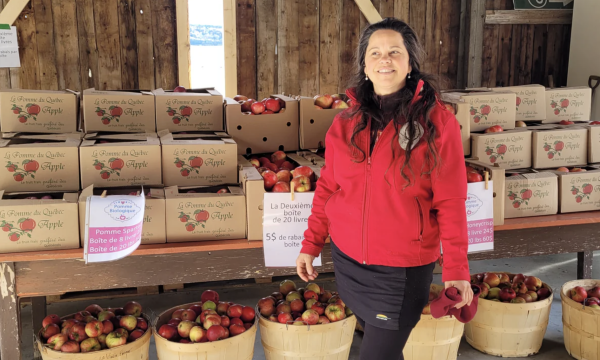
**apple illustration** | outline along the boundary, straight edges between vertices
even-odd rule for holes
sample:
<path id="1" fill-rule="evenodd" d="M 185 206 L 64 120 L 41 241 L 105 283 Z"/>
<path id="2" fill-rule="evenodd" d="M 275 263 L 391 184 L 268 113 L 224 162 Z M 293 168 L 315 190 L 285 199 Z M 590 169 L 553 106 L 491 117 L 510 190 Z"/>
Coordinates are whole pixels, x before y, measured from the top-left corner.
<path id="1" fill-rule="evenodd" d="M 122 115 L 123 114 L 123 110 L 121 107 L 117 106 L 112 106 L 108 109 L 110 110 L 110 115 L 114 117 L 117 117 Z"/>
<path id="2" fill-rule="evenodd" d="M 118 158 L 112 158 L 110 159 L 109 160 L 109 167 L 114 170 L 121 170 L 124 166 L 124 162 L 122 159 Z"/>
<path id="3" fill-rule="evenodd" d="M 38 170 L 39 168 L 39 163 L 35 160 L 25 160 L 23 163 L 24 170 L 27 172 L 34 172 Z"/>
<path id="4" fill-rule="evenodd" d="M 19 226 L 22 231 L 29 231 L 33 230 L 36 226 L 36 221 L 30 218 L 24 218 L 19 220 Z"/>
<path id="5" fill-rule="evenodd" d="M 26 123 L 27 121 L 27 117 L 23 115 L 22 115 L 18 117 L 18 121 L 21 123 Z"/>
<path id="6" fill-rule="evenodd" d="M 34 116 L 39 114 L 41 110 L 40 106 L 36 104 L 28 104 L 27 109 L 27 113 Z"/>
<path id="7" fill-rule="evenodd" d="M 189 159 L 189 165 L 193 168 L 200 168 L 203 164 L 203 159 L 200 157 L 194 156 Z"/>
<path id="8" fill-rule="evenodd" d="M 181 115 L 186 117 L 191 115 L 193 111 L 191 107 L 189 106 L 181 106 L 180 109 Z"/>
<path id="9" fill-rule="evenodd" d="M 209 217 L 209 215 L 208 211 L 204 210 L 196 210 L 194 213 L 194 217 L 196 221 L 200 222 L 207 221 Z"/>

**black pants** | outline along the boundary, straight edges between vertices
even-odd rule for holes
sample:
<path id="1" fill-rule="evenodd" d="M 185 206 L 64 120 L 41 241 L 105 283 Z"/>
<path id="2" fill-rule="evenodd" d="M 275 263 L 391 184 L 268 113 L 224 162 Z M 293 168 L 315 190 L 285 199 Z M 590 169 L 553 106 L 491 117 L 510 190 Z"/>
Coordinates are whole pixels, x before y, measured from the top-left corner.
<path id="1" fill-rule="evenodd" d="M 367 323 L 357 316 L 357 320 L 364 329 L 364 335 L 360 349 L 360 360 L 404 360 L 403 349 L 409 337 L 413 327 L 406 326 L 402 326 L 397 330 L 390 330 L 374 326 Z"/>

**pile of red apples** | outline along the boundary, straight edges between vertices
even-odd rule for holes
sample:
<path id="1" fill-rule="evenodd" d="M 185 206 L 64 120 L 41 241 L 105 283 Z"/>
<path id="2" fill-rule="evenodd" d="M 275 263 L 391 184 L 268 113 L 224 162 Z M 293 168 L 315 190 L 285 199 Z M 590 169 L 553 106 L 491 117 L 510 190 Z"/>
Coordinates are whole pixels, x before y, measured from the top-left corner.
<path id="1" fill-rule="evenodd" d="M 148 329 L 148 323 L 142 316 L 142 307 L 139 303 L 131 301 L 121 308 L 110 308 L 104 309 L 96 304 L 89 305 L 86 309 L 75 314 L 73 318 L 63 320 L 58 315 L 52 314 L 43 319 L 40 335 L 46 342 L 45 346 L 53 350 L 68 353 L 83 353 L 115 348 L 135 341 L 144 335 Z"/>
<path id="2" fill-rule="evenodd" d="M 534 276 L 526 276 L 522 274 L 512 274 L 487 272 L 471 275 L 471 283 L 481 286 L 480 298 L 498 302 L 511 303 L 529 303 L 543 300 L 551 296 L 551 290 L 543 285 L 542 281 L 538 278 Z"/>
<path id="3" fill-rule="evenodd" d="M 586 290 L 585 288 L 580 286 L 576 286 L 567 292 L 568 297 L 577 302 L 594 309 L 600 309 L 600 287 L 597 286 L 591 289 Z"/>
<path id="4" fill-rule="evenodd" d="M 219 301 L 220 298 L 218 292 L 211 290 L 207 290 L 202 293 L 200 302 L 190 306 L 188 309 L 181 309 L 174 311 L 168 323 L 161 326 L 158 331 L 159 335 L 169 341 L 181 343 L 202 343 L 223 340 L 243 333 L 254 325 L 256 313 L 252 307 L 244 306 L 230 302 Z"/>
<path id="5" fill-rule="evenodd" d="M 236 95 L 233 100 L 237 101 L 241 106 L 241 110 L 243 114 L 250 115 L 273 114 L 277 113 L 281 113 L 285 112 L 286 106 L 285 101 L 281 99 L 275 98 L 265 98 L 260 101 L 255 100 L 243 95 Z"/>
<path id="6" fill-rule="evenodd" d="M 342 99 L 341 95 L 337 94 L 330 95 L 325 93 L 324 95 L 318 95 L 314 96 L 314 104 L 316 109 L 344 109 L 352 106 L 352 100 L 349 98 L 347 102 Z"/>
<path id="7" fill-rule="evenodd" d="M 467 181 L 467 183 L 471 183 L 480 182 L 484 181 L 484 178 L 482 172 L 468 165 L 466 165 Z"/>
<path id="8" fill-rule="evenodd" d="M 258 303 L 258 310 L 261 316 L 269 321 L 298 326 L 325 324 L 340 321 L 353 314 L 336 292 L 329 291 L 314 283 L 310 283 L 304 288 L 297 288 L 293 281 L 288 279 L 280 283 L 279 291 L 273 292 L 270 296 L 260 299 Z"/>
<path id="9" fill-rule="evenodd" d="M 282 151 L 277 151 L 268 157 L 264 156 L 252 156 L 250 159 L 251 164 L 256 168 L 263 178 L 265 191 L 270 192 L 291 192 L 292 187 L 295 192 L 306 192 L 314 190 L 314 184 L 316 180 L 315 174 L 312 168 L 308 166 L 297 166 L 287 159 L 287 155 Z"/>

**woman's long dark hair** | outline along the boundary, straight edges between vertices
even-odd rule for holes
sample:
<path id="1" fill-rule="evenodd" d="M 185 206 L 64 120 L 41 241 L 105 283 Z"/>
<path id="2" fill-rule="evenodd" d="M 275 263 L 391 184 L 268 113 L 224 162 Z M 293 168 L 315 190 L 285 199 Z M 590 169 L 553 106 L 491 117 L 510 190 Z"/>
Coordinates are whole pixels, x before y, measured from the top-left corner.
<path id="1" fill-rule="evenodd" d="M 409 56 L 409 63 L 412 68 L 411 77 L 406 79 L 406 86 L 393 98 L 398 100 L 392 121 L 395 128 L 395 135 L 392 140 L 391 146 L 393 155 L 392 166 L 397 156 L 393 145 L 398 139 L 399 130 L 407 122 L 407 130 L 408 142 L 405 152 L 405 159 L 399 171 L 409 186 L 412 182 L 411 178 L 404 172 L 407 168 L 411 175 L 415 175 L 410 165 L 413 146 L 418 129 L 417 123 L 421 123 L 425 131 L 422 138 L 426 141 L 429 150 L 423 168 L 427 164 L 432 165 L 423 173 L 430 174 L 433 169 L 437 168 L 439 162 L 437 149 L 434 141 L 436 134 L 436 129 L 429 116 L 432 109 L 435 105 L 438 92 L 435 78 L 431 75 L 421 72 L 421 64 L 425 53 L 414 30 L 406 23 L 395 18 L 387 18 L 365 28 L 361 34 L 355 60 L 355 71 L 350 82 L 355 91 L 359 107 L 354 108 L 348 113 L 348 117 L 352 117 L 358 113 L 362 115 L 360 121 L 356 124 L 350 140 L 351 146 L 355 148 L 354 154 L 362 153 L 362 158 L 354 161 L 363 162 L 367 156 L 364 150 L 359 147 L 356 142 L 357 135 L 366 128 L 370 118 L 372 127 L 383 129 L 385 124 L 378 100 L 371 81 L 366 79 L 364 74 L 366 52 L 371 35 L 378 30 L 392 30 L 401 34 Z M 420 100 L 411 105 L 412 100 L 419 80 L 423 80 L 424 84 Z"/>

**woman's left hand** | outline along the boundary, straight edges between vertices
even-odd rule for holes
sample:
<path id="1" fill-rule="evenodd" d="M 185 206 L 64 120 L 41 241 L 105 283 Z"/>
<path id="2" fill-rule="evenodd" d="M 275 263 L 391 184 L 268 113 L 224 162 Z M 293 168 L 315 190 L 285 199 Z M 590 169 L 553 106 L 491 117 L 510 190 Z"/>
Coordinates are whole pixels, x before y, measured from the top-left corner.
<path id="1" fill-rule="evenodd" d="M 474 295 L 469 281 L 461 280 L 456 281 L 449 281 L 445 282 L 445 290 L 451 287 L 455 287 L 462 296 L 462 301 L 454 306 L 458 309 L 466 305 L 470 306 Z"/>

